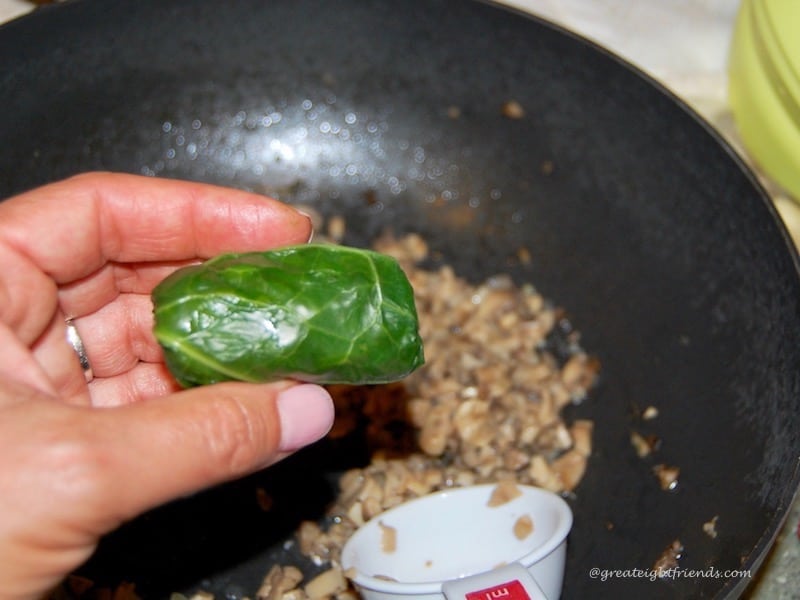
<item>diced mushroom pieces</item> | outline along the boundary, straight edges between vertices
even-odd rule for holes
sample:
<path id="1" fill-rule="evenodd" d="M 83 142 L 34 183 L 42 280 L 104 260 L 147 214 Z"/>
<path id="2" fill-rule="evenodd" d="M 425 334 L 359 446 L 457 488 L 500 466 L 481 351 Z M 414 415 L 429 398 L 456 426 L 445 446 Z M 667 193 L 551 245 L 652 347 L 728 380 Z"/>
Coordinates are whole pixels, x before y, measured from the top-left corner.
<path id="1" fill-rule="evenodd" d="M 704 523 L 702 527 L 703 530 L 710 538 L 715 539 L 718 534 L 717 529 L 718 515 L 716 515 L 711 519 Z"/>
<path id="2" fill-rule="evenodd" d="M 502 481 L 493 489 L 487 504 L 488 507 L 496 507 L 501 506 L 521 496 L 522 492 L 514 481 Z"/>
<path id="3" fill-rule="evenodd" d="M 653 467 L 653 471 L 659 481 L 661 488 L 666 491 L 674 490 L 678 484 L 678 479 L 680 472 L 680 467 L 671 466 L 664 464 L 658 464 Z"/>
<path id="4" fill-rule="evenodd" d="M 387 525 L 382 522 L 378 522 L 381 530 L 381 550 L 385 553 L 389 554 L 394 553 L 397 549 L 397 531 L 394 527 Z"/>
<path id="5" fill-rule="evenodd" d="M 529 464 L 530 460 L 529 454 L 517 448 L 510 448 L 505 453 L 503 457 L 503 466 L 507 469 L 515 472 L 521 470 Z"/>
<path id="6" fill-rule="evenodd" d="M 418 397 L 408 401 L 406 405 L 410 421 L 414 426 L 419 427 L 423 426 L 432 407 L 429 401 L 424 398 Z"/>
<path id="7" fill-rule="evenodd" d="M 587 456 L 575 449 L 572 449 L 555 459 L 552 464 L 552 470 L 557 473 L 565 491 L 573 491 L 584 475 L 587 463 Z"/>
<path id="8" fill-rule="evenodd" d="M 303 576 L 299 569 L 293 566 L 283 566 L 274 565 L 265 577 L 256 594 L 257 600 L 283 600 L 285 594 L 290 591 L 295 589 L 303 579 Z"/>
<path id="9" fill-rule="evenodd" d="M 563 484 L 558 474 L 553 470 L 544 457 L 537 455 L 532 458 L 528 472 L 531 480 L 534 484 L 554 492 L 559 492 L 563 491 Z"/>
<path id="10" fill-rule="evenodd" d="M 316 522 L 310 521 L 303 521 L 300 526 L 297 533 L 297 537 L 301 551 L 304 555 L 309 555 L 318 539 L 322 534 L 321 527 Z"/>
<path id="11" fill-rule="evenodd" d="M 537 445 L 548 451 L 563 451 L 573 447 L 573 439 L 565 424 L 560 421 L 543 429 L 539 434 L 536 441 Z"/>
<path id="12" fill-rule="evenodd" d="M 344 237 L 346 230 L 346 221 L 341 215 L 334 215 L 328 220 L 327 227 L 327 234 L 334 242 L 341 242 Z"/>
<path id="13" fill-rule="evenodd" d="M 631 443 L 637 455 L 641 458 L 649 456 L 653 449 L 653 448 L 646 438 L 636 431 L 631 431 L 630 438 Z"/>
<path id="14" fill-rule="evenodd" d="M 515 522 L 513 529 L 514 536 L 519 540 L 523 540 L 533 533 L 534 529 L 534 524 L 532 518 L 528 515 L 521 515 Z"/>
<path id="15" fill-rule="evenodd" d="M 502 105 L 501 112 L 504 117 L 515 120 L 524 118 L 525 114 L 525 111 L 518 101 L 514 100 L 509 100 Z"/>
<path id="16" fill-rule="evenodd" d="M 571 393 L 583 393 L 593 385 L 599 370 L 599 363 L 595 358 L 582 353 L 574 354 L 567 362 L 562 369 L 562 381 Z"/>
<path id="17" fill-rule="evenodd" d="M 348 518 L 352 521 L 358 526 L 364 525 L 365 521 L 362 503 L 356 500 L 350 507 L 346 514 Z"/>
<path id="18" fill-rule="evenodd" d="M 363 510 L 364 518 L 368 520 L 382 513 L 384 509 L 381 497 L 376 496 L 372 496 L 365 499 L 363 503 Z"/>
<path id="19" fill-rule="evenodd" d="M 647 406 L 642 413 L 642 419 L 647 421 L 652 420 L 658 417 L 659 413 L 658 409 L 653 406 Z"/>
<path id="20" fill-rule="evenodd" d="M 488 444 L 494 436 L 495 428 L 489 417 L 490 408 L 489 403 L 481 400 L 467 400 L 460 405 L 456 410 L 454 417 L 454 425 L 462 441 L 472 445 L 480 446 Z"/>
<path id="21" fill-rule="evenodd" d="M 427 417 L 420 433 L 419 442 L 421 449 L 427 454 L 431 456 L 441 456 L 446 449 L 450 433 L 452 430 L 452 412 L 448 406 L 440 405 L 432 408 Z"/>
<path id="22" fill-rule="evenodd" d="M 304 587 L 304 591 L 310 600 L 318 600 L 331 597 L 341 593 L 348 589 L 348 584 L 342 570 L 338 567 L 334 567 L 318 575 L 309 581 Z"/>
<path id="23" fill-rule="evenodd" d="M 542 296 L 531 283 L 519 285 L 506 273 L 491 277 L 477 284 L 458 276 L 449 264 L 431 269 L 418 267 L 422 259 L 440 260 L 419 235 L 396 237 L 388 232 L 374 245 L 375 249 L 397 258 L 413 287 L 419 315 L 419 330 L 425 344 L 426 364 L 396 385 L 363 387 L 331 386 L 340 424 L 335 433 L 340 438 L 363 434 L 372 459 L 367 466 L 347 471 L 340 480 L 340 492 L 323 529 L 317 524 L 303 523 L 296 535 L 299 550 L 317 565 L 336 564 L 344 541 L 364 522 L 403 502 L 437 490 L 489 482 L 498 486 L 536 485 L 558 493 L 576 489 L 592 452 L 593 422 L 584 419 L 568 424 L 561 413 L 565 406 L 580 402 L 597 379 L 599 362 L 580 348 L 578 332 L 570 331 L 563 311 Z M 336 220 L 316 227 L 335 239 L 348 230 L 344 220 Z M 559 325 L 567 325 L 566 344 L 555 352 L 550 336 Z M 350 600 L 347 590 L 330 594 L 332 600 Z M 285 594 L 305 594 L 304 588 L 294 588 Z M 521 262 L 530 260 L 527 251 L 518 257 Z M 305 600 L 283 597 L 274 600 Z"/>
<path id="24" fill-rule="evenodd" d="M 594 426 L 593 420 L 576 420 L 570 428 L 570 432 L 573 439 L 573 446 L 575 450 L 584 456 L 588 457 L 592 451 L 592 437 Z"/>
<path id="25" fill-rule="evenodd" d="M 680 540 L 676 539 L 668 546 L 656 560 L 653 565 L 652 570 L 660 577 L 664 577 L 669 576 L 670 571 L 678 567 L 678 562 L 684 552 L 684 548 Z"/>

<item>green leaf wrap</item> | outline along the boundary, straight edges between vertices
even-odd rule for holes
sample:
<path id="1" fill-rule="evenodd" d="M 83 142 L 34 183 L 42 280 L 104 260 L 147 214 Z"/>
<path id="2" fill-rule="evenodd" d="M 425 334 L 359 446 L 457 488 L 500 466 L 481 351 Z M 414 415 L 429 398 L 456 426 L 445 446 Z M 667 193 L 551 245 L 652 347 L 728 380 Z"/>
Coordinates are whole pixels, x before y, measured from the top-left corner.
<path id="1" fill-rule="evenodd" d="M 260 252 L 221 255 L 197 266 L 183 267 L 162 281 L 153 291 L 155 336 L 164 350 L 166 365 L 181 385 L 186 387 L 230 380 L 261 382 L 289 378 L 318 383 L 372 384 L 399 380 L 425 362 L 412 287 L 395 259 L 372 251 L 333 245 L 307 244 Z"/>

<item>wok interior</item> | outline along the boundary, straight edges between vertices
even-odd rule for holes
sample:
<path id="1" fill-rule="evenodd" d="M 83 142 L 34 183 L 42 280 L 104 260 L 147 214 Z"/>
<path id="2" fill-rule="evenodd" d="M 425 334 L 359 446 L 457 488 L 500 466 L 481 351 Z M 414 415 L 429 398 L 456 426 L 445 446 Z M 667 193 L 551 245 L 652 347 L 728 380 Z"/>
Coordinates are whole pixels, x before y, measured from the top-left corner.
<path id="1" fill-rule="evenodd" d="M 0 83 L 2 196 L 87 169 L 109 169 L 214 182 L 259 191 L 347 218 L 349 244 L 364 245 L 386 228 L 419 232 L 456 272 L 476 281 L 501 271 L 530 283 L 565 308 L 586 349 L 602 361 L 601 382 L 584 404 L 570 409 L 570 416 L 596 420 L 594 452 L 585 478 L 570 501 L 576 517 L 569 545 L 564 598 L 606 595 L 661 597 L 707 596 L 740 590 L 746 581 L 706 578 L 661 581 L 589 579 L 589 568 L 648 568 L 675 538 L 687 548 L 680 567 L 732 569 L 757 565 L 777 529 L 797 486 L 796 460 L 800 443 L 798 282 L 795 257 L 763 194 L 725 146 L 673 99 L 608 55 L 538 21 L 482 3 L 409 0 L 401 11 L 388 2 L 242 1 L 224 7 L 209 1 L 124 0 L 113 4 L 85 0 L 47 10 L 6 27 L 0 36 Z M 273 560 L 284 560 L 298 551 L 282 544 L 300 518 L 320 513 L 334 493 L 335 472 L 364 460 L 363 448 L 323 443 L 271 470 L 154 511 L 107 538 L 86 570 L 95 578 L 133 580 L 147 598 L 202 584 L 221 593 L 252 590 Z M 661 437 L 660 459 L 681 468 L 679 489 L 665 493 L 628 441 L 633 427 Z M 253 487 L 268 489 L 281 509 L 267 514 L 252 506 Z M 526 110 L 522 120 L 502 116 L 501 105 L 512 98 Z M 657 420 L 643 425 L 637 414 L 651 404 L 661 411 Z M 718 515 L 716 540 L 703 533 L 701 524 Z M 529 265 L 514 259 L 520 246 L 531 252 Z"/>

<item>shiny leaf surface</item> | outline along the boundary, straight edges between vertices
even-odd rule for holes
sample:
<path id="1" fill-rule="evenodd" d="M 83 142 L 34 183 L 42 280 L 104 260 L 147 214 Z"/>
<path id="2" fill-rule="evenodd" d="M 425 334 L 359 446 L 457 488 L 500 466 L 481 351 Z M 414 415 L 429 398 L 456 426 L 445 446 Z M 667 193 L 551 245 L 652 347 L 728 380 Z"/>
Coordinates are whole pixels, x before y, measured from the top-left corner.
<path id="1" fill-rule="evenodd" d="M 319 383 L 377 384 L 401 379 L 424 362 L 413 291 L 407 278 L 395 259 L 372 251 L 334 245 L 306 244 L 263 252 L 221 255 L 200 265 L 182 268 L 165 279 L 154 290 L 155 335 L 164 350 L 166 365 L 184 387 L 232 380 L 259 382 L 288 378 Z"/>

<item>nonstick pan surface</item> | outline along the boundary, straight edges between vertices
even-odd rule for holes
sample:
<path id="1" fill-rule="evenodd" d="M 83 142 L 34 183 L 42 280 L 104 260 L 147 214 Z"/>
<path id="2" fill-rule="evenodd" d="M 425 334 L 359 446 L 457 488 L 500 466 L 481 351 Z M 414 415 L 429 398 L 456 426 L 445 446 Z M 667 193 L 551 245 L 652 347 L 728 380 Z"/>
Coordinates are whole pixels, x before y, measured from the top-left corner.
<path id="1" fill-rule="evenodd" d="M 570 409 L 568 417 L 596 420 L 594 450 L 586 476 L 569 501 L 575 512 L 563 598 L 665 598 L 738 596 L 749 579 L 724 576 L 727 570 L 755 569 L 774 538 L 797 489 L 800 446 L 800 292 L 796 255 L 770 204 L 750 173 L 710 129 L 665 91 L 605 51 L 545 23 L 491 4 L 462 0 L 231 0 L 77 0 L 43 10 L 0 28 L 0 197 L 78 172 L 105 169 L 214 182 L 263 192 L 348 218 L 348 244 L 366 244 L 384 228 L 419 232 L 458 273 L 476 281 L 501 271 L 530 283 L 564 307 L 585 348 L 602 362 L 601 381 L 585 403 Z M 157 509 L 108 536 L 83 572 L 105 583 L 133 581 L 145 599 L 204 587 L 225 598 L 252 594 L 271 563 L 297 553 L 286 541 L 299 519 L 320 514 L 334 492 L 335 473 L 364 459 L 361 447 L 324 441 L 271 470 Z M 593 578 L 591 569 L 647 569 L 675 538 L 685 546 L 681 570 L 714 568 L 723 575 L 669 578 Z M 634 427 L 661 438 L 658 460 L 681 467 L 678 489 L 665 493 L 651 474 L 652 462 L 636 457 L 628 437 Z M 258 486 L 274 495 L 276 511 L 262 512 L 252 499 Z M 524 118 L 510 120 L 500 109 L 510 99 L 524 107 Z M 643 425 L 638 413 L 652 404 L 660 417 Z M 702 524 L 718 515 L 716 539 L 703 533 Z M 533 258 L 528 264 L 513 259 L 523 245 Z"/>

